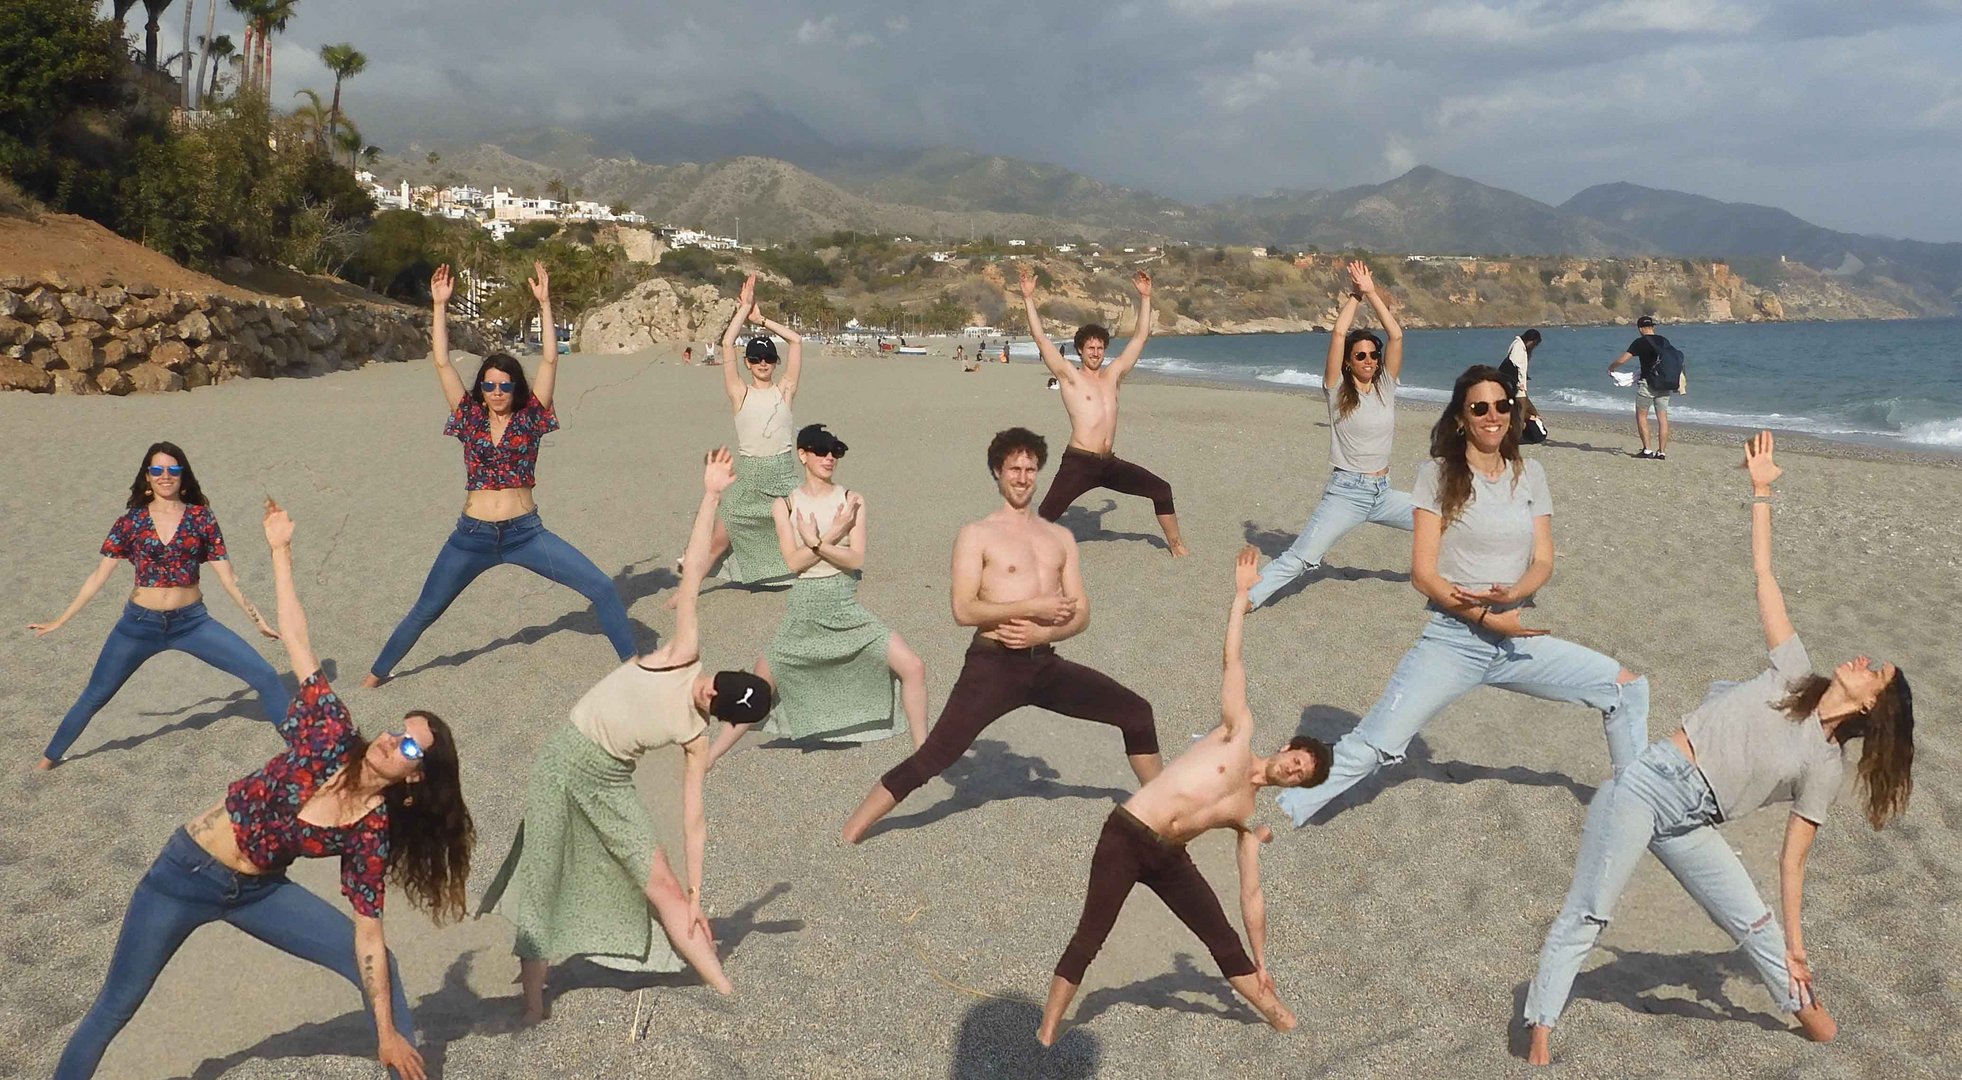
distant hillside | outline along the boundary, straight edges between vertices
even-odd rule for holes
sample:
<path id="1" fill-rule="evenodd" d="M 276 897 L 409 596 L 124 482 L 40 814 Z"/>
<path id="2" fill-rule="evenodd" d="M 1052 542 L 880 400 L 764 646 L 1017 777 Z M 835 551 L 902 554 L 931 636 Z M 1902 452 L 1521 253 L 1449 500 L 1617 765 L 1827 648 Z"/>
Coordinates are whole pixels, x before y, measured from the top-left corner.
<path id="1" fill-rule="evenodd" d="M 1659 250 L 1686 256 L 1787 258 L 1854 277 L 1884 276 L 1952 303 L 1962 297 L 1962 243 L 1934 243 L 1863 236 L 1822 228 L 1781 209 L 1744 203 L 1731 203 L 1684 193 L 1618 183 L 1590 187 L 1567 201 L 1561 208 L 1608 224 L 1644 239 Z"/>
<path id="2" fill-rule="evenodd" d="M 1061 167 L 944 148 L 921 151 L 861 153 L 813 169 L 819 175 L 845 189 L 879 201 L 961 213 L 983 211 L 1052 219 L 1099 231 L 1115 231 L 1191 239 L 1204 228 L 1198 208 L 1148 192 L 1111 185 Z"/>

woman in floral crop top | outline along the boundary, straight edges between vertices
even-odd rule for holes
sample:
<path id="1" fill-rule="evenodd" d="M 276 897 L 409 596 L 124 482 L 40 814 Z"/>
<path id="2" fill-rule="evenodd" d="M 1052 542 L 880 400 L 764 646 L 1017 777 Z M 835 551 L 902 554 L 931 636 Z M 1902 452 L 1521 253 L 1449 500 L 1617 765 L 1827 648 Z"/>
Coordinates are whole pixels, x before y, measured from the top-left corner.
<path id="1" fill-rule="evenodd" d="M 439 923 L 461 916 L 475 834 L 461 792 L 457 752 L 448 726 L 431 712 L 410 711 L 398 732 L 364 739 L 320 670 L 294 584 L 291 545 L 294 527 L 287 514 L 268 499 L 265 527 L 274 565 L 280 632 L 296 673 L 307 673 L 279 729 L 289 747 L 256 772 L 230 785 L 224 800 L 176 831 L 134 891 L 101 992 L 71 1037 L 53 1074 L 60 1080 L 91 1077 L 109 1044 L 135 1013 L 170 958 L 196 927 L 222 920 L 283 951 L 333 970 L 361 987 L 372 1009 L 380 1062 L 406 1080 L 426 1076 L 401 980 L 385 944 L 382 916 L 386 878 L 392 880 Z M 352 919 L 288 878 L 285 868 L 297 858 L 340 857 L 342 891 L 356 913 Z"/>
<path id="2" fill-rule="evenodd" d="M 528 382 L 522 366 L 509 354 L 493 353 L 482 360 L 474 382 L 466 389 L 448 357 L 447 304 L 454 286 L 447 264 L 433 274 L 432 358 L 451 414 L 444 431 L 463 443 L 467 496 L 463 512 L 427 576 L 418 599 L 385 644 L 362 685 L 374 688 L 389 679 L 398 663 L 471 581 L 495 565 L 514 564 L 576 590 L 594 604 L 603 630 L 622 661 L 635 655 L 634 635 L 624 606 L 609 577 L 582 553 L 543 526 L 533 497 L 537 457 L 542 438 L 559 427 L 552 405 L 558 359 L 547 272 L 542 263 L 535 263 L 536 277 L 528 282 L 539 304 L 545 344 L 535 389 Z"/>
<path id="3" fill-rule="evenodd" d="M 243 594 L 232 571 L 221 530 L 183 450 L 168 442 L 156 442 L 144 454 L 131 487 L 126 511 L 113 525 L 100 550 L 102 559 L 66 610 L 54 620 L 28 626 L 42 637 L 62 627 L 95 596 L 122 560 L 132 563 L 137 584 L 102 649 L 86 687 L 57 728 L 36 768 L 52 769 L 95 716 L 145 661 L 166 650 L 183 651 L 246 682 L 256 690 L 267 719 L 277 725 L 287 710 L 287 693 L 274 668 L 238 635 L 208 615 L 199 588 L 200 564 L 208 563 L 230 597 L 265 636 L 278 636 Z"/>

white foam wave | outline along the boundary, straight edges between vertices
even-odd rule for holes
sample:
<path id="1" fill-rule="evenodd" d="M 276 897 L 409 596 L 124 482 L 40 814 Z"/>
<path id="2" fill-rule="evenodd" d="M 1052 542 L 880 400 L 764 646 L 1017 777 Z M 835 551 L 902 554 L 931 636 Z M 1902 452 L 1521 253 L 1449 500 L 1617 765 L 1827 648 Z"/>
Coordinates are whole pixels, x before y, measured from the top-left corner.
<path id="1" fill-rule="evenodd" d="M 1261 381 L 1285 385 L 1306 387 L 1320 389 L 1324 385 L 1321 374 L 1300 371 L 1290 368 L 1277 372 L 1257 374 L 1256 378 Z"/>
<path id="2" fill-rule="evenodd" d="M 1219 367 L 1207 365 L 1176 357 L 1141 358 L 1138 367 L 1166 374 L 1201 375 L 1219 377 L 1225 374 Z"/>

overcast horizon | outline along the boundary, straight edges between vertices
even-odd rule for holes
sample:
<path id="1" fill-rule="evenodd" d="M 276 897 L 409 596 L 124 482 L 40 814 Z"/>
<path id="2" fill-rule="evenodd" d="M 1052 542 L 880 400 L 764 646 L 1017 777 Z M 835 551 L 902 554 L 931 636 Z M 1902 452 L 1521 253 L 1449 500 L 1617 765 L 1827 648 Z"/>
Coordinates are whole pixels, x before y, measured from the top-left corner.
<path id="1" fill-rule="evenodd" d="M 373 142 L 397 146 L 551 126 L 594 132 L 619 145 L 653 144 L 650 116 L 675 116 L 715 133 L 728 150 L 782 156 L 778 142 L 814 139 L 838 147 L 949 147 L 1055 164 L 1107 182 L 1197 203 L 1278 189 L 1338 188 L 1385 181 L 1421 163 L 1557 205 L 1592 184 L 1620 181 L 1781 208 L 1826 228 L 1933 241 L 1962 241 L 1962 208 L 1951 192 L 1962 163 L 1962 76 L 1950 71 L 1962 48 L 1962 0 L 1904 0 L 1881 10 L 1813 0 L 1623 0 L 1609 4 L 1550 0 L 1391 0 L 1365 5 L 1258 0 L 1133 0 L 1107 5 L 1026 5 L 987 0 L 893 11 L 891 4 L 673 0 L 658 10 L 617 0 L 583 0 L 545 15 L 505 0 L 409 9 L 375 0 L 343 0 L 334 7 L 303 0 L 275 48 L 275 101 L 288 101 L 299 87 L 332 88 L 316 54 L 320 45 L 347 40 L 369 56 L 369 69 L 346 84 L 345 109 Z M 221 6 L 218 31 L 239 37 L 236 14 Z M 172 42 L 174 7 L 162 20 Z"/>

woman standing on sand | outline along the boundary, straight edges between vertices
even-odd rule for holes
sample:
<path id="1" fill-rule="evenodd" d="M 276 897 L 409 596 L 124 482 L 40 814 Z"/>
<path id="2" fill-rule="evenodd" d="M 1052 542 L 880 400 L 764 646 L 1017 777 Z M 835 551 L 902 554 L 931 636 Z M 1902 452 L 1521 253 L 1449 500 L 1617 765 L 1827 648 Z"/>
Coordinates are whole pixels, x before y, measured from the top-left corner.
<path id="1" fill-rule="evenodd" d="M 751 583 L 787 577 L 790 572 L 779 549 L 771 505 L 794 490 L 800 478 L 792 451 L 795 426 L 791 410 L 801 374 L 802 337 L 793 330 L 761 315 L 754 298 L 756 274 L 745 280 L 731 321 L 722 338 L 722 354 L 736 356 L 736 336 L 747 320 L 784 339 L 788 346 L 781 378 L 777 378 L 778 350 L 768 334 L 752 336 L 742 354 L 751 380 L 745 384 L 734 363 L 723 364 L 723 385 L 734 414 L 737 439 L 736 482 L 722 501 L 722 515 L 716 523 L 709 553 L 709 572 L 726 551 L 730 555 L 725 577 L 734 582 Z"/>
<path id="2" fill-rule="evenodd" d="M 1359 726 L 1339 741 L 1327 782 L 1315 788 L 1284 791 L 1278 800 L 1299 827 L 1340 793 L 1379 769 L 1402 760 L 1406 746 L 1435 715 L 1478 686 L 1493 686 L 1549 700 L 1587 704 L 1601 712 L 1614 772 L 1633 762 L 1646 736 L 1649 684 L 1606 655 L 1523 626 L 1518 609 L 1549 581 L 1553 571 L 1552 502 L 1540 462 L 1522 460 L 1511 415 L 1513 401 L 1496 368 L 1476 364 L 1457 378 L 1451 401 L 1431 431 L 1431 459 L 1420 467 L 1414 490 L 1413 585 L 1428 598 L 1431 617 L 1419 640 L 1398 663 L 1383 694 Z"/>
<path id="3" fill-rule="evenodd" d="M 287 693 L 274 668 L 238 635 L 208 615 L 199 586 L 200 564 L 209 564 L 227 593 L 265 637 L 279 637 L 242 593 L 231 567 L 221 530 L 184 451 L 171 442 L 156 442 L 146 451 L 132 483 L 125 513 L 114 522 L 101 548 L 101 561 L 69 606 L 55 621 L 28 625 L 39 636 L 49 635 L 69 621 L 104 585 L 121 559 L 132 563 L 137 584 L 97 660 L 86 688 L 60 723 L 36 768 L 52 769 L 95 716 L 145 661 L 166 650 L 183 651 L 246 682 L 255 689 L 268 720 L 277 724 L 287 711 Z"/>
<path id="4" fill-rule="evenodd" d="M 1913 706 L 1908 680 L 1894 665 L 1857 657 L 1817 676 L 1787 613 L 1771 563 L 1771 488 L 1782 472 L 1773 461 L 1773 436 L 1765 431 L 1746 444 L 1746 464 L 1753 490 L 1751 545 L 1760 620 L 1772 667 L 1747 683 L 1719 683 L 1675 733 L 1649 746 L 1633 765 L 1599 788 L 1590 805 L 1571 889 L 1547 936 L 1523 1009 L 1531 1029 L 1530 1062 L 1549 1064 L 1551 1030 L 1565 1007 L 1573 980 L 1610 917 L 1646 846 L 1743 950 L 1782 1010 L 1795 1015 L 1806 1038 L 1826 1042 L 1836 1035 L 1836 1023 L 1819 1002 L 1806 954 L 1800 920 L 1806 859 L 1848 768 L 1847 740 L 1863 740 L 1856 774 L 1866 793 L 1865 815 L 1875 830 L 1905 811 L 1912 788 Z M 1782 929 L 1717 826 L 1771 803 L 1791 801 L 1780 860 Z"/>
<path id="5" fill-rule="evenodd" d="M 856 601 L 858 582 L 868 551 L 865 503 L 859 494 L 835 484 L 835 471 L 848 447 L 822 424 L 812 424 L 797 432 L 796 455 L 804 470 L 804 483 L 771 508 L 781 553 L 790 571 L 796 574 L 777 636 L 755 670 L 776 687 L 777 708 L 766 730 L 795 739 L 869 743 L 909 729 L 916 749 L 925 742 L 927 696 L 924 663 L 901 637 L 884 626 Z M 710 758 L 711 764 L 749 732 L 750 725 L 731 724 L 717 736 Z M 894 679 L 904 708 L 904 728 L 895 707 Z"/>
<path id="6" fill-rule="evenodd" d="M 535 389 L 528 384 L 523 367 L 507 353 L 486 355 L 467 391 L 448 357 L 447 304 L 454 288 L 448 265 L 439 267 L 432 278 L 432 358 L 450 414 L 444 432 L 463 442 L 467 499 L 453 532 L 437 556 L 415 604 L 390 636 L 362 685 L 371 688 L 385 682 L 422 634 L 475 578 L 496 565 L 513 564 L 572 588 L 594 604 L 603 631 L 621 660 L 635 655 L 634 635 L 626 610 L 610 578 L 579 551 L 543 526 L 533 494 L 538 453 L 544 436 L 560 427 L 552 407 L 558 356 L 546 267 L 539 261 L 529 285 L 540 306 L 544 348 Z"/>
<path id="7" fill-rule="evenodd" d="M 408 712 L 401 732 L 363 738 L 320 670 L 294 583 L 291 542 L 295 527 L 287 514 L 268 499 L 264 527 L 273 558 L 279 628 L 296 674 L 305 673 L 297 696 L 278 727 L 289 749 L 229 788 L 224 800 L 175 831 L 132 895 L 102 990 L 71 1036 L 54 1073 L 56 1080 L 80 1080 L 93 1075 L 108 1045 L 138 1010 L 160 972 L 194 929 L 223 920 L 271 946 L 339 973 L 363 991 L 373 1011 L 380 1063 L 410 1080 L 426 1075 L 401 981 L 385 944 L 382 916 L 388 876 L 439 922 L 462 915 L 474 827 L 461 795 L 457 754 L 448 726 L 431 712 Z M 287 877 L 286 869 L 295 859 L 340 856 L 342 892 L 356 913 L 353 920 Z"/>
<path id="8" fill-rule="evenodd" d="M 1331 426 L 1330 462 L 1332 469 L 1323 497 L 1290 547 L 1264 567 L 1248 598 L 1253 610 L 1263 606 L 1278 590 L 1318 568 L 1325 553 L 1348 532 L 1367 521 L 1410 532 L 1414 527 L 1411 495 L 1391 488 L 1388 480 L 1395 427 L 1395 399 L 1402 361 L 1403 332 L 1364 263 L 1352 260 L 1347 267 L 1352 289 L 1343 299 L 1327 350 L 1323 384 Z M 1361 302 L 1367 299 L 1388 341 L 1371 332 L 1351 329 Z"/>

